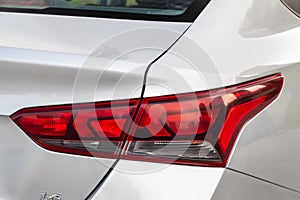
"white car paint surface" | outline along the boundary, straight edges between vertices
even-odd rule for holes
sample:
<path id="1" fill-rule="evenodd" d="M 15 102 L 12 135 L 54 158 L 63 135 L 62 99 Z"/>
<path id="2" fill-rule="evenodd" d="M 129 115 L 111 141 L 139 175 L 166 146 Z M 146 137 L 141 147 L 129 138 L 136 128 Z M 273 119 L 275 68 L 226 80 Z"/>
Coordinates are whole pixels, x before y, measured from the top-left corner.
<path id="1" fill-rule="evenodd" d="M 122 199 L 143 200 L 187 199 L 191 200 L 262 199 L 280 200 L 285 199 L 300 199 L 300 154 L 299 96 L 300 58 L 300 19 L 279 0 L 212 0 L 194 22 L 174 22 L 66 16 L 0 12 L 0 125 L 1 129 L 0 152 L 0 199 L 10 200 L 27 199 L 39 199 L 41 191 L 50 194 L 62 194 L 62 200 L 92 199 L 97 200 L 118 200 Z M 224 168 L 216 167 L 194 166 L 87 157 L 52 152 L 44 149 L 33 142 L 9 117 L 18 110 L 30 107 L 144 98 L 208 90 L 237 84 L 280 72 L 284 78 L 283 88 L 277 99 L 244 125 L 234 146 L 227 164 Z"/>
<path id="2" fill-rule="evenodd" d="M 172 44 L 188 27 L 189 23 L 169 23 L 91 18 L 47 15 L 23 14 L 6 13 L 2 12 L 0 16 L 0 64 L 1 68 L 0 79 L 0 120 L 2 136 L 6 140 L 1 140 L 0 145 L 1 158 L 0 175 L 0 199 L 39 199 L 42 191 L 51 194 L 59 193 L 64 195 L 64 199 L 83 199 L 91 192 L 115 161 L 114 159 L 96 158 L 59 154 L 47 151 L 38 146 L 27 137 L 8 117 L 16 111 L 26 107 L 76 103 L 135 98 L 140 97 L 145 70 L 149 64 Z M 99 80 L 99 76 L 105 72 L 105 78 Z M 98 53 L 105 49 L 105 54 Z M 148 34 L 152 37 L 141 37 Z M 126 43 L 117 43 L 121 40 Z"/>

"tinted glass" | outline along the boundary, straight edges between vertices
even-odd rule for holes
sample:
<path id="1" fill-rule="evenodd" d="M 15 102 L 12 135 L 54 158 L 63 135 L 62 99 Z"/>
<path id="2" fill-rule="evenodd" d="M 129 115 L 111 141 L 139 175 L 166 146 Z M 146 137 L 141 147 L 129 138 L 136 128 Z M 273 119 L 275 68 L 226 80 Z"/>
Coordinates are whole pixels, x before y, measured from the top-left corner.
<path id="1" fill-rule="evenodd" d="M 92 11 L 121 12 L 138 14 L 155 15 L 164 15 L 175 16 L 183 14 L 192 4 L 193 0 L 0 0 L 0 7 L 5 8 L 15 8 L 34 9 L 41 10 L 51 8 L 75 9 Z"/>
<path id="2" fill-rule="evenodd" d="M 293 12 L 299 16 L 300 16 L 300 0 L 283 0 L 283 1 Z"/>

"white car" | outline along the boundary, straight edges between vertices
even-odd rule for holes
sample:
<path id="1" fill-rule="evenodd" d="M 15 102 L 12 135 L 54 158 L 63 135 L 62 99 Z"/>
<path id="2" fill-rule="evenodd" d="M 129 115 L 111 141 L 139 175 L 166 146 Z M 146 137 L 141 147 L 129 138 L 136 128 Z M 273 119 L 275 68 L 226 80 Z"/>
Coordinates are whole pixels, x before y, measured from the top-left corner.
<path id="1" fill-rule="evenodd" d="M 300 0 L 290 0 L 113 0 L 0 0 L 0 170 L 0 200 L 204 200 L 208 199 L 223 200 L 251 200 L 255 199 L 288 200 L 300 199 L 300 83 Z"/>

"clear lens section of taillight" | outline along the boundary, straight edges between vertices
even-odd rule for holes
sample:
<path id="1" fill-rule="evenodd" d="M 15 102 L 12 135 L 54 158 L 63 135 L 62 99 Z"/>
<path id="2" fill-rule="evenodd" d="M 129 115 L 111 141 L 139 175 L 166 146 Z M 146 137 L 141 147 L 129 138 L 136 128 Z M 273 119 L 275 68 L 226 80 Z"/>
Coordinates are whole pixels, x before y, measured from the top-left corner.
<path id="1" fill-rule="evenodd" d="M 279 95 L 283 82 L 283 78 L 279 73 L 267 77 L 228 87 L 199 92 L 158 97 L 145 98 L 139 102 L 139 100 L 122 101 L 87 104 L 43 107 L 24 109 L 12 115 L 12 119 L 21 127 L 28 136 L 41 146 L 49 150 L 79 155 L 116 158 L 120 155 L 122 159 L 158 162 L 208 166 L 225 166 L 230 153 L 238 134 L 245 123 L 273 101 Z M 119 149 L 124 146 L 123 151 Z"/>

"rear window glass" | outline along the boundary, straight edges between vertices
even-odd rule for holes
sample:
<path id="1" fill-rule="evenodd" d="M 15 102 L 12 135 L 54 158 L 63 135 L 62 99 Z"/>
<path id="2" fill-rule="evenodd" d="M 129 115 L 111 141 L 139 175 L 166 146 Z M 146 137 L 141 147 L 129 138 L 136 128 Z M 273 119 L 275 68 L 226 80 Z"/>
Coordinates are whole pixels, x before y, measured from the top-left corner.
<path id="1" fill-rule="evenodd" d="M 285 5 L 292 11 L 297 15 L 300 17 L 300 0 L 282 0 Z"/>
<path id="2" fill-rule="evenodd" d="M 192 4 L 194 0 L 0 0 L 0 8 L 26 9 L 43 10 L 51 8 L 66 9 L 73 9 L 91 11 L 116 12 L 129 13 L 148 15 L 156 15 L 175 16 L 182 15 Z"/>

